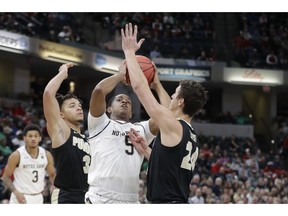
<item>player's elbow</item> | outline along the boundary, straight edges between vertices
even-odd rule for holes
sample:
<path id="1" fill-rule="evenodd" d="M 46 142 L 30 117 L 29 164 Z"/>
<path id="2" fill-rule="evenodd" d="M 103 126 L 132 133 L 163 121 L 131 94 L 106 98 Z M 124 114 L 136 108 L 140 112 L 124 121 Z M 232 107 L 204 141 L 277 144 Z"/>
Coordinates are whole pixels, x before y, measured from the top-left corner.
<path id="1" fill-rule="evenodd" d="M 55 97 L 55 94 L 53 90 L 48 88 L 45 88 L 43 94 L 43 100 L 47 99 L 48 98 Z"/>
<path id="2" fill-rule="evenodd" d="M 150 90 L 148 86 L 146 87 L 144 83 L 142 81 L 138 80 L 136 81 L 130 84 L 132 84 L 132 87 L 134 91 L 137 95 L 140 94 L 141 94 L 146 91 L 147 91 L 147 88 L 150 92 Z"/>
<path id="3" fill-rule="evenodd" d="M 93 89 L 92 94 L 93 95 L 104 94 L 104 91 L 102 87 L 100 86 L 102 85 L 98 85 Z"/>

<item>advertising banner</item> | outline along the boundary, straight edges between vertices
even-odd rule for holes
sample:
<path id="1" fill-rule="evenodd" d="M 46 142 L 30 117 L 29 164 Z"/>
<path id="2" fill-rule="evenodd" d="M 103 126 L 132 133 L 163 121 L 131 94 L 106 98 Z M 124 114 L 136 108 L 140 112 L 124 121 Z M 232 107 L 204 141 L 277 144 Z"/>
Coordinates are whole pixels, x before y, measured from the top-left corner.
<path id="1" fill-rule="evenodd" d="M 2 50 L 19 53 L 23 53 L 29 50 L 29 37 L 22 35 L 5 31 L 4 30 L 0 30 L 0 49 Z"/>
<path id="2" fill-rule="evenodd" d="M 263 85 L 282 85 L 283 83 L 283 71 L 279 70 L 269 70 L 263 69 L 243 68 L 224 68 L 224 75 L 223 79 L 224 81 L 233 83 L 238 84 L 244 84 Z"/>

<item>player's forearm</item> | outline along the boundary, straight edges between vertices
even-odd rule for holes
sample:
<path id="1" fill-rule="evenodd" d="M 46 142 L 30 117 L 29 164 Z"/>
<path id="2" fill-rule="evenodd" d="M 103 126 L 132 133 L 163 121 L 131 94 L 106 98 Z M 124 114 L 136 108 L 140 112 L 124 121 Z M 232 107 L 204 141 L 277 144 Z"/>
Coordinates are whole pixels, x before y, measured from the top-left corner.
<path id="1" fill-rule="evenodd" d="M 151 149 L 149 146 L 146 150 L 145 148 L 144 157 L 149 161 L 151 153 Z"/>
<path id="2" fill-rule="evenodd" d="M 144 86 L 145 86 L 144 83 L 148 86 L 146 87 L 149 88 L 146 77 L 144 75 L 137 61 L 135 53 L 132 51 L 125 51 L 125 56 L 129 73 L 129 76 L 132 88 L 136 91 Z"/>
<path id="3" fill-rule="evenodd" d="M 122 81 L 122 79 L 121 75 L 117 74 L 113 75 L 100 81 L 96 86 L 95 89 L 97 88 L 102 90 L 103 94 L 106 95 L 113 91 L 117 85 L 118 83 Z"/>
<path id="4" fill-rule="evenodd" d="M 56 174 L 53 174 L 49 176 L 49 178 L 51 185 L 54 185 L 55 175 Z"/>
<path id="5" fill-rule="evenodd" d="M 171 98 L 166 91 L 160 82 L 158 83 L 157 84 L 155 90 L 159 98 L 160 102 L 164 107 L 169 108 L 170 102 L 171 102 Z"/>
<path id="6" fill-rule="evenodd" d="M 59 73 L 52 79 L 51 79 L 45 88 L 44 93 L 49 93 L 54 96 L 55 96 L 63 81 L 66 79 L 65 74 L 61 73 Z"/>
<path id="7" fill-rule="evenodd" d="M 6 177 L 3 177 L 3 182 L 5 187 L 11 192 L 15 192 L 16 190 L 16 189 L 13 183 L 10 178 Z"/>

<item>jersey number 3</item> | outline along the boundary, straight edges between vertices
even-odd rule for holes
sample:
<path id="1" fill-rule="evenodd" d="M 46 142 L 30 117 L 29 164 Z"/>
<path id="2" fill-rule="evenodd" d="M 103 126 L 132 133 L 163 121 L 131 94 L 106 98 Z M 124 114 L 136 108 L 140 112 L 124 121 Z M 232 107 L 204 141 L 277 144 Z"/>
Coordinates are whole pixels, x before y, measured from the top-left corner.
<path id="1" fill-rule="evenodd" d="M 91 159 L 89 155 L 85 155 L 83 158 L 83 162 L 85 163 L 83 167 L 83 172 L 86 174 L 88 174 L 89 168 L 90 167 L 90 163 Z"/>

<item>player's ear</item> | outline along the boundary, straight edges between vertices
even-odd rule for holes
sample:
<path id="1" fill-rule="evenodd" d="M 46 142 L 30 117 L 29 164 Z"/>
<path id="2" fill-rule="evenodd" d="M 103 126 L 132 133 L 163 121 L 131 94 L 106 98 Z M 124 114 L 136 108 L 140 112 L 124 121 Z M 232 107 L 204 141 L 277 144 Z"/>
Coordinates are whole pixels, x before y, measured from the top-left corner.
<path id="1" fill-rule="evenodd" d="M 184 106 L 184 98 L 180 98 L 182 99 L 179 99 L 178 104 L 180 106 Z"/>
<path id="2" fill-rule="evenodd" d="M 110 114 L 112 112 L 111 107 L 110 105 L 109 107 L 107 107 L 106 111 L 108 111 L 106 112 Z"/>
<path id="3" fill-rule="evenodd" d="M 60 113 L 60 117 L 63 119 L 64 119 L 64 115 L 61 111 Z"/>

